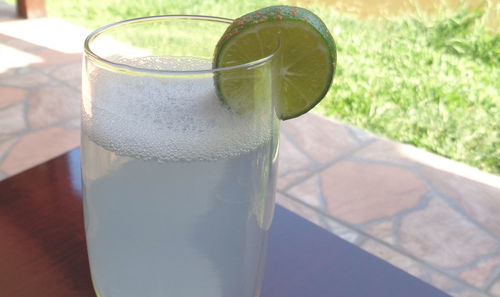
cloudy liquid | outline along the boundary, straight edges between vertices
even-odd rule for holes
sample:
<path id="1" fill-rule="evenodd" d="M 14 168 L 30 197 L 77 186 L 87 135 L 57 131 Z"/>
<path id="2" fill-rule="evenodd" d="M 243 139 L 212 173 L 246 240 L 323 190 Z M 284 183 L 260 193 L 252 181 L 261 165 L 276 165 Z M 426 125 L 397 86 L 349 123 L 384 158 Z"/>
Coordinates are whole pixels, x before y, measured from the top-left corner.
<path id="1" fill-rule="evenodd" d="M 264 115 L 244 117 L 230 112 L 214 94 L 212 77 L 198 79 L 168 79 L 133 77 L 98 70 L 92 77 L 92 100 L 84 100 L 82 108 L 82 162 L 85 224 L 90 264 L 94 286 L 100 297 L 255 297 L 259 294 L 266 253 L 268 233 L 273 213 L 276 166 L 276 143 L 272 141 L 272 121 Z M 170 67 L 205 67 L 204 61 L 156 60 L 154 64 L 164 64 Z M 143 60 L 136 63 L 149 63 L 154 61 Z"/>

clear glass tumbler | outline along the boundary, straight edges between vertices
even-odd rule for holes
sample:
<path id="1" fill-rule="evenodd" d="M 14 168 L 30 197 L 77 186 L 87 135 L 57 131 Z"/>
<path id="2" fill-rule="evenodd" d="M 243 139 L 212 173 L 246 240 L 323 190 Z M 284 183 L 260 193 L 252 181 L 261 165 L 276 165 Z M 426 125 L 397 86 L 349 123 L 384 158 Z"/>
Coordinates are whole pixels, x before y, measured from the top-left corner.
<path id="1" fill-rule="evenodd" d="M 214 17 L 177 15 L 140 18 L 108 25 L 92 33 L 85 41 L 83 70 L 82 127 L 81 155 L 86 238 L 93 285 L 99 297 L 259 297 L 265 262 L 269 229 L 273 218 L 279 131 L 279 121 L 276 115 L 273 92 L 275 82 L 273 68 L 275 53 L 248 63 L 220 69 L 212 69 L 212 59 L 217 42 L 232 20 Z M 223 76 L 227 84 L 238 82 L 242 95 L 255 104 L 244 112 L 231 110 L 218 95 L 214 82 Z"/>

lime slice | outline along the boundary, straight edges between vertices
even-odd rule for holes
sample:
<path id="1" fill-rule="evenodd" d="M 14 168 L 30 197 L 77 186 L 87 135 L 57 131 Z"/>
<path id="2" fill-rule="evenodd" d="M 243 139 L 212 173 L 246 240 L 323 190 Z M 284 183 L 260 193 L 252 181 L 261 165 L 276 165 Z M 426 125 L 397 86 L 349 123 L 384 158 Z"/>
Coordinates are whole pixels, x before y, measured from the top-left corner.
<path id="1" fill-rule="evenodd" d="M 280 45 L 277 58 L 280 62 L 280 82 L 279 97 L 277 109 L 279 117 L 284 120 L 296 117 L 305 113 L 315 106 L 328 92 L 333 78 L 336 66 L 336 48 L 335 43 L 326 26 L 318 16 L 303 8 L 288 6 L 272 6 L 249 13 L 235 20 L 227 29 L 216 47 L 214 58 L 214 66 L 218 68 L 239 65 L 262 58 L 271 54 L 276 48 L 278 38 Z M 231 108 L 237 112 L 241 113 L 253 107 L 251 89 L 245 86 L 244 81 L 229 77 L 233 74 L 221 72 L 216 78 L 216 86 L 219 96 Z"/>

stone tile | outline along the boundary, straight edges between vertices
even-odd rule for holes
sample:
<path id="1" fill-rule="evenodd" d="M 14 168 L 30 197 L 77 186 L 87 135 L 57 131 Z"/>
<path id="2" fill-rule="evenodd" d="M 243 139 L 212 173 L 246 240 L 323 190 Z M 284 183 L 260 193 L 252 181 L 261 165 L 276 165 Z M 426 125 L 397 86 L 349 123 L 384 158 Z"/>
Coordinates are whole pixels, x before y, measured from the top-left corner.
<path id="1" fill-rule="evenodd" d="M 425 184 L 412 172 L 405 169 L 370 163 L 361 163 L 350 161 L 342 161 L 333 165 L 321 172 L 321 184 L 323 196 L 326 201 L 328 212 L 333 216 L 353 224 L 365 223 L 371 220 L 390 217 L 406 209 L 414 207 L 419 201 L 421 196 L 428 191 Z"/>
<path id="2" fill-rule="evenodd" d="M 307 220 L 319 226 L 323 226 L 322 217 L 324 216 L 308 207 L 293 200 L 280 193 L 276 193 L 276 203 Z"/>
<path id="3" fill-rule="evenodd" d="M 55 65 L 40 63 L 42 64 L 32 65 L 35 67 L 32 67 L 32 68 L 45 74 L 51 79 L 53 79 L 50 74 L 51 72 L 55 71 L 61 67 L 65 65 L 64 64 L 60 65 L 54 64 Z M 38 48 L 39 51 L 44 49 L 42 48 Z"/>
<path id="4" fill-rule="evenodd" d="M 381 240 L 391 245 L 395 245 L 396 241 L 394 237 L 393 231 L 394 227 L 394 221 L 392 220 L 387 220 L 389 221 L 384 221 L 376 224 L 372 224 L 365 227 L 364 231 L 372 236 Z"/>
<path id="5" fill-rule="evenodd" d="M 380 138 L 357 152 L 354 156 L 359 158 L 377 161 L 382 161 L 402 165 L 411 166 L 417 164 L 422 164 L 432 166 L 439 168 L 444 168 L 452 166 L 455 167 L 461 167 L 460 163 L 448 159 L 408 144 L 401 143 L 391 140 L 383 138 Z"/>
<path id="6" fill-rule="evenodd" d="M 55 51 L 65 53 L 81 53 L 83 48 L 83 41 L 90 31 L 79 26 L 73 25 L 64 20 L 47 17 L 45 18 L 41 18 L 31 19 L 23 21 L 19 21 L 0 23 L 0 32 L 6 35 L 13 36 L 35 45 Z M 50 32 L 50 34 L 40 34 L 40 32 Z"/>
<path id="7" fill-rule="evenodd" d="M 39 46 L 25 41 L 25 40 L 14 38 L 16 37 L 9 37 L 5 39 L 7 40 L 2 41 L 4 45 L 28 53 L 35 54 L 38 49 L 39 51 L 40 47 Z M 41 59 L 37 58 L 38 62 L 41 62 Z"/>
<path id="8" fill-rule="evenodd" d="M 26 129 L 26 124 L 24 118 L 24 106 L 22 103 L 18 103 L 5 108 L 0 111 L 0 141 L 4 140 L 14 134 L 21 132 Z"/>
<path id="9" fill-rule="evenodd" d="M 490 297 L 485 294 L 479 291 L 476 291 L 471 289 L 467 289 L 459 292 L 454 292 L 450 294 L 454 297 Z"/>
<path id="10" fill-rule="evenodd" d="M 37 54 L 42 60 L 42 62 L 34 66 L 44 69 L 48 66 L 59 65 L 64 65 L 68 63 L 71 63 L 82 60 L 82 54 L 78 53 L 79 54 L 71 54 L 63 53 L 50 49 L 44 49 L 37 52 Z"/>
<path id="11" fill-rule="evenodd" d="M 349 242 L 358 245 L 365 237 L 358 232 L 351 228 L 349 228 L 342 224 L 334 220 L 327 216 L 325 216 L 324 219 L 324 224 L 322 227 L 327 230 L 336 235 Z"/>
<path id="12" fill-rule="evenodd" d="M 354 230 L 343 225 L 333 220 L 327 216 L 315 211 L 308 207 L 296 201 L 285 196 L 278 192 L 276 198 L 276 203 L 291 211 L 307 220 L 324 229 L 344 239 L 345 240 L 355 244 L 360 241 L 362 237 L 359 233 Z"/>
<path id="13" fill-rule="evenodd" d="M 12 137 L 0 142 L 0 163 L 2 159 L 8 152 L 9 152 L 12 146 L 19 138 L 20 137 Z"/>
<path id="14" fill-rule="evenodd" d="M 5 35 L 0 35 L 0 42 L 5 43 L 12 38 L 8 37 L 10 36 Z M 1 10 L 1 5 L 2 3 L 0 0 L 0 8 Z"/>
<path id="15" fill-rule="evenodd" d="M 492 296 L 496 297 L 500 297 L 500 278 L 498 278 L 495 283 L 494 282 L 489 291 L 489 292 Z"/>
<path id="16" fill-rule="evenodd" d="M 0 170 L 0 181 L 7 178 L 9 176 L 7 174 Z"/>
<path id="17" fill-rule="evenodd" d="M 5 57 L 9 57 L 8 59 L 2 58 L 0 65 L 0 73 L 13 69 L 28 66 L 35 63 L 39 63 L 42 61 L 40 57 L 34 55 L 10 46 L 0 43 L 0 56 Z"/>
<path id="18" fill-rule="evenodd" d="M 419 164 L 433 168 L 440 171 L 462 176 L 474 181 L 500 187 L 500 177 L 486 173 L 462 163 L 449 159 L 410 145 L 401 143 L 380 137 L 378 140 L 370 144 L 356 153 L 355 157 L 378 161 L 382 161 L 404 165 L 412 165 Z"/>
<path id="19" fill-rule="evenodd" d="M 2 84 L 3 85 L 5 80 L 12 77 L 16 74 L 16 70 L 18 69 L 5 69 L 5 66 L 3 71 L 0 68 L 0 81 Z"/>
<path id="20" fill-rule="evenodd" d="M 377 242 L 371 239 L 367 239 L 360 247 L 366 251 L 380 258 L 406 272 L 418 278 L 422 278 L 423 274 L 419 263 L 411 258 L 387 246 Z"/>
<path id="21" fill-rule="evenodd" d="M 80 57 L 77 62 L 69 63 L 56 67 L 52 70 L 50 71 L 50 75 L 60 80 L 68 82 L 71 81 L 78 80 L 80 85 L 81 84 L 82 70 L 82 58 Z"/>
<path id="22" fill-rule="evenodd" d="M 30 134 L 23 136 L 15 146 L 11 150 L 11 151 L 0 165 L 0 170 L 7 174 L 12 175 L 34 166 L 48 160 L 72 149 L 78 146 L 80 142 L 80 135 L 79 130 L 70 130 L 57 127 L 53 127 Z"/>
<path id="23" fill-rule="evenodd" d="M 70 80 L 67 81 L 68 85 L 69 85 L 74 88 L 80 93 L 82 92 L 82 80 L 78 78 Z"/>
<path id="24" fill-rule="evenodd" d="M 377 138 L 377 136 L 370 132 L 357 127 L 345 125 L 346 129 L 348 129 L 349 132 L 353 134 L 355 139 L 356 139 L 360 142 L 366 142 L 375 138 Z"/>
<path id="25" fill-rule="evenodd" d="M 287 193 L 291 195 L 305 203 L 317 209 L 325 210 L 324 200 L 321 197 L 320 185 L 320 181 L 319 176 L 316 174 L 310 178 L 288 190 Z"/>
<path id="26" fill-rule="evenodd" d="M 399 242 L 401 246 L 413 255 L 429 263 L 445 268 L 455 268 L 463 266 L 480 257 L 495 252 L 499 247 L 498 241 L 487 233 L 468 221 L 439 198 L 433 197 L 425 208 L 414 212 L 407 215 L 402 218 L 399 234 Z"/>
<path id="27" fill-rule="evenodd" d="M 78 90 L 81 94 L 82 82 L 82 62 L 80 58 L 77 62 L 70 63 L 66 65 L 59 66 L 54 69 L 50 71 L 50 75 L 56 78 L 65 82 L 70 86 Z"/>
<path id="28" fill-rule="evenodd" d="M 51 79 L 45 74 L 41 72 L 36 71 L 29 67 L 27 67 L 15 75 L 11 75 L 5 78 L 2 78 L 2 84 L 16 87 L 27 88 L 42 86 L 47 84 Z"/>
<path id="29" fill-rule="evenodd" d="M 334 159 L 345 153 L 353 150 L 358 147 L 358 142 L 352 137 L 343 124 L 334 121 L 312 113 L 308 113 L 300 117 L 286 121 L 282 124 L 282 128 L 287 131 L 293 139 L 295 143 L 301 147 L 309 156 L 319 163 L 325 163 Z"/>
<path id="30" fill-rule="evenodd" d="M 81 127 L 81 121 L 79 117 L 74 119 L 73 119 L 65 123 L 65 127 L 70 128 L 76 129 L 80 129 Z"/>
<path id="31" fill-rule="evenodd" d="M 59 86 L 42 87 L 34 90 L 29 100 L 29 107 L 28 116 L 30 127 L 35 129 L 45 127 L 54 123 L 79 117 L 80 110 L 79 95 L 76 91 L 66 86 L 58 85 Z"/>
<path id="32" fill-rule="evenodd" d="M 382 161 L 402 165 L 411 165 L 415 164 L 415 160 L 413 160 L 408 157 L 400 152 L 402 146 L 404 146 L 403 144 L 387 139 L 380 138 L 355 153 L 354 157 L 357 158 L 366 159 L 376 161 Z"/>
<path id="33" fill-rule="evenodd" d="M 277 189 L 284 190 L 296 181 L 298 181 L 312 174 L 312 170 L 307 168 L 303 169 L 297 170 L 296 171 L 292 171 L 278 175 Z M 278 168 L 278 172 L 279 174 L 279 170 Z"/>
<path id="34" fill-rule="evenodd" d="M 495 257 L 489 258 L 479 262 L 475 266 L 464 271 L 460 273 L 458 277 L 468 283 L 478 288 L 482 288 L 487 285 L 487 282 L 492 275 L 495 269 L 500 269 L 500 255 Z"/>
<path id="35" fill-rule="evenodd" d="M 27 92 L 26 90 L 19 88 L 0 86 L 0 95 L 1 93 L 0 102 L 0 109 L 1 109 L 7 106 L 18 103 L 22 101 L 26 98 Z"/>
<path id="36" fill-rule="evenodd" d="M 464 285 L 456 281 L 450 277 L 442 273 L 434 271 L 432 271 L 428 273 L 430 279 L 430 283 L 435 287 L 441 290 L 446 292 L 449 291 L 454 291 Z"/>
<path id="37" fill-rule="evenodd" d="M 312 174 L 312 164 L 310 160 L 288 140 L 287 136 L 282 132 L 280 136 L 280 146 L 278 172 L 278 180 L 277 185 L 278 189 L 283 189 L 295 181 L 308 175 Z"/>
<path id="38" fill-rule="evenodd" d="M 457 202 L 464 211 L 471 217 L 500 238 L 500 177 L 498 177 L 498 184 L 495 180 L 495 176 L 490 178 L 491 184 L 484 183 L 472 180 L 470 178 L 461 176 L 429 167 L 423 167 L 420 170 L 436 190 Z"/>

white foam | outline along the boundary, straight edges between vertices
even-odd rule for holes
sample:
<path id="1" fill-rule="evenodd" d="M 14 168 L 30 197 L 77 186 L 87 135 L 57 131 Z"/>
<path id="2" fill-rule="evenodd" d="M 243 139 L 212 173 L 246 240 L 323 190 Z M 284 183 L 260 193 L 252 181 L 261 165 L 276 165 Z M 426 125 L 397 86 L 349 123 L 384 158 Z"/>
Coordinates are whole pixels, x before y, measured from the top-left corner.
<path id="1" fill-rule="evenodd" d="M 231 157 L 250 151 L 271 138 L 271 111 L 264 111 L 268 115 L 251 113 L 243 115 L 236 114 L 228 109 L 217 96 L 214 89 L 212 76 L 192 78 L 174 78 L 139 76 L 109 71 L 101 68 L 97 68 L 89 74 L 89 89 L 84 91 L 82 110 L 82 131 L 93 141 L 107 149 L 119 154 L 143 159 L 170 160 L 211 160 Z M 210 68 L 210 61 L 192 58 L 168 58 L 151 57 L 126 62 L 146 68 L 170 70 L 193 70 Z"/>

